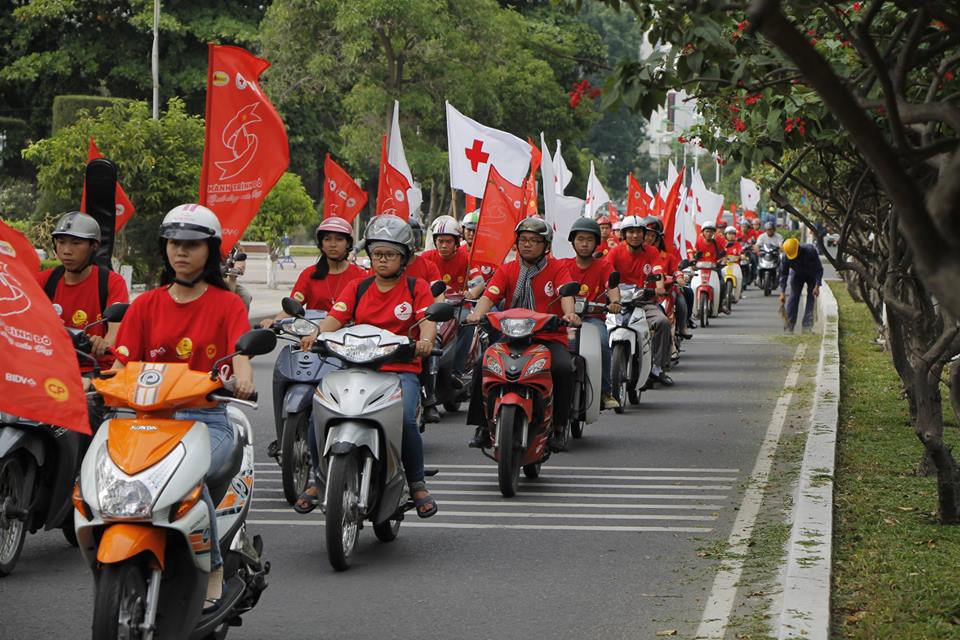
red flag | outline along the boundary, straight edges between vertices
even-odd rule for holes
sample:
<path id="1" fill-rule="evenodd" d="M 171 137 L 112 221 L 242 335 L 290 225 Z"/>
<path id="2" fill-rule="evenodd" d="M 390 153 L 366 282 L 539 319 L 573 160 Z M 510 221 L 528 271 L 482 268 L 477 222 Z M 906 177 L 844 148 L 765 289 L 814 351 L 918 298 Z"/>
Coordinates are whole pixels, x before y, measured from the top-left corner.
<path id="1" fill-rule="evenodd" d="M 465 194 L 465 212 L 469 213 L 477 210 L 477 198 L 469 194 Z"/>
<path id="2" fill-rule="evenodd" d="M 660 195 L 658 190 L 653 199 L 650 210 L 650 214 L 661 218 L 663 217 L 664 205 L 665 204 Z"/>
<path id="3" fill-rule="evenodd" d="M 497 172 L 496 168 L 491 166 L 488 175 L 487 183 L 481 205 L 480 217 L 471 251 L 470 264 L 498 267 L 502 264 L 514 243 L 514 229 L 521 218 L 525 188 L 515 186 Z"/>
<path id="4" fill-rule="evenodd" d="M 368 199 L 368 195 L 350 176 L 340 165 L 332 160 L 329 153 L 325 156 L 324 169 L 325 186 L 323 208 L 323 218 L 340 217 L 351 223 L 365 205 Z"/>
<path id="5" fill-rule="evenodd" d="M 37 256 L 29 244 L 25 254 L 20 247 L 23 240 L 4 224 L 0 229 L 0 359 L 4 364 L 4 374 L 0 381 L 0 411 L 87 434 L 91 434 L 85 396 L 81 384 L 80 370 L 74 349 L 62 322 L 28 266 Z"/>
<path id="6" fill-rule="evenodd" d="M 627 209 L 627 215 L 639 216 L 642 217 L 648 215 L 651 211 L 652 201 L 644 189 L 641 188 L 631 173 L 628 180 L 629 187 Z"/>
<path id="7" fill-rule="evenodd" d="M 618 210 L 612 202 L 608 202 L 608 215 L 612 224 L 618 222 L 620 218 Z"/>
<path id="8" fill-rule="evenodd" d="M 32 244 L 26 236 L 17 230 L 9 226 L 0 219 L 0 230 L 3 234 L 4 239 L 12 245 L 15 251 L 17 257 L 31 273 L 39 273 L 41 264 L 40 259 Z"/>
<path id="9" fill-rule="evenodd" d="M 115 206 L 116 210 L 115 223 L 115 230 L 120 231 L 136 210 L 133 204 L 118 181 L 115 190 Z M 88 150 L 88 163 L 93 160 L 104 157 L 97 146 L 93 137 L 90 136 Z M 80 211 L 85 212 L 86 185 L 84 184 L 81 200 Z"/>
<path id="10" fill-rule="evenodd" d="M 528 143 L 531 149 L 530 172 L 530 176 L 535 176 L 540 167 L 542 156 L 542 152 L 538 146 L 533 141 L 529 136 L 528 138 Z"/>
<path id="11" fill-rule="evenodd" d="M 407 199 L 407 191 L 410 187 L 410 183 L 402 173 L 387 162 L 387 137 L 383 136 L 376 209 L 376 215 L 387 214 L 398 216 L 405 220 L 409 220 L 409 203 Z"/>
<path id="12" fill-rule="evenodd" d="M 534 175 L 525 179 L 523 186 L 523 205 L 521 215 L 522 218 L 538 215 L 537 183 Z"/>
<path id="13" fill-rule="evenodd" d="M 666 242 L 674 243 L 676 216 L 680 201 L 680 192 L 682 185 L 686 167 L 682 167 L 678 174 L 674 184 L 670 187 L 664 207 L 663 214 L 664 237 Z"/>
<path id="14" fill-rule="evenodd" d="M 285 127 L 279 115 L 264 93 L 258 82 L 260 76 L 271 64 L 238 47 L 211 44 L 207 47 L 209 52 L 206 110 L 206 132 L 200 186 L 200 203 L 216 212 L 223 228 L 222 254 L 226 255 L 240 238 L 259 208 L 260 204 L 289 165 L 289 146 Z"/>

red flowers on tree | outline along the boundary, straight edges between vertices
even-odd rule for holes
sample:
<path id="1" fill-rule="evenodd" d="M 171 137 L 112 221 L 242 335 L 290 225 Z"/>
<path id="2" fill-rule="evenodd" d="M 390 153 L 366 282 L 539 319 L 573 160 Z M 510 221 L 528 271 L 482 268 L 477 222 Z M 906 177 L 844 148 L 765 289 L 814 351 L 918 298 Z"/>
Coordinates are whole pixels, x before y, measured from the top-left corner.
<path id="1" fill-rule="evenodd" d="M 574 85 L 568 94 L 569 98 L 569 107 L 576 108 L 584 97 L 592 100 L 598 98 L 601 94 L 601 89 L 592 85 L 587 79 L 583 79 Z"/>
<path id="2" fill-rule="evenodd" d="M 802 136 L 805 136 L 806 130 L 806 125 L 804 120 L 800 117 L 793 117 L 785 119 L 784 132 L 789 133 L 795 130 Z"/>

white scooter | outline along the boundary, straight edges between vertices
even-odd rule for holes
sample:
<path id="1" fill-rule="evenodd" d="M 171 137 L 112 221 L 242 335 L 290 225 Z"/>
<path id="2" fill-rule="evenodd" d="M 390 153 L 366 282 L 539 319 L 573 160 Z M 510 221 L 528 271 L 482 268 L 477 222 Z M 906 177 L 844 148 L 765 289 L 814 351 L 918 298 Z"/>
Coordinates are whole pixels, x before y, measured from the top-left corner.
<path id="1" fill-rule="evenodd" d="M 721 293 L 721 285 L 719 276 L 716 270 L 716 263 L 699 261 L 696 265 L 696 271 L 691 282 L 691 286 L 695 293 L 695 308 L 691 312 L 695 312 L 701 327 L 709 327 L 709 318 L 717 317 L 720 311 Z"/>
<path id="2" fill-rule="evenodd" d="M 651 331 L 641 304 L 655 298 L 654 290 L 621 283 L 620 288 L 622 311 L 618 314 L 608 314 L 606 320 L 611 348 L 611 379 L 613 394 L 619 405 L 614 411 L 619 414 L 625 411 L 627 400 L 634 405 L 639 404 L 640 397 L 652 369 L 652 356 Z"/>
<path id="3" fill-rule="evenodd" d="M 572 401 L 570 419 L 570 432 L 574 439 L 582 438 L 585 425 L 595 423 L 599 417 L 602 402 L 601 395 L 602 349 L 600 330 L 593 324 L 586 322 L 574 330 L 576 337 L 571 350 L 574 364 L 574 393 Z M 607 306 L 601 303 L 591 302 L 585 298 L 576 297 L 576 313 L 582 318 L 591 312 L 606 311 Z M 619 274 L 611 276 L 609 287 L 618 286 Z"/>
<path id="4" fill-rule="evenodd" d="M 245 527 L 254 485 L 254 455 L 251 424 L 239 410 L 229 405 L 226 412 L 234 430 L 234 448 L 223 466 L 208 474 L 211 454 L 206 424 L 197 421 L 171 419 L 169 414 L 179 409 L 212 407 L 218 402 L 236 403 L 255 408 L 257 402 L 234 398 L 217 373 L 220 365 L 236 354 L 252 356 L 271 352 L 277 337 L 267 329 L 245 333 L 237 342 L 237 352 L 219 359 L 212 372 L 191 371 L 185 363 L 130 362 L 122 369 L 92 383 L 108 407 L 133 410 L 136 417 L 107 419 L 92 440 L 73 493 L 74 523 L 79 546 L 95 577 L 92 637 L 98 640 L 121 638 L 147 640 L 223 638 L 259 600 L 270 565 L 262 560 L 262 543 L 258 535 L 248 540 Z M 212 544 L 219 544 L 224 562 L 224 592 L 214 609 L 204 611 Z M 201 496 L 206 483 L 216 508 L 219 540 L 211 540 L 209 511 Z"/>

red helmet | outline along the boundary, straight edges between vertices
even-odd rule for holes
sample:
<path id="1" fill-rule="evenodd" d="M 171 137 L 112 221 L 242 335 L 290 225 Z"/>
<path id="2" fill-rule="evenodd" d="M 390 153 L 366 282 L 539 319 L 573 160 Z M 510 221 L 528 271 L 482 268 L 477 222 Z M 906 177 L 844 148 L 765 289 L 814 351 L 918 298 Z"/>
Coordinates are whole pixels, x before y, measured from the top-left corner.
<path id="1" fill-rule="evenodd" d="M 596 220 L 597 224 L 600 225 L 605 225 L 603 224 L 609 225 L 611 224 L 611 220 L 608 216 L 604 215 L 600 215 Z"/>
<path id="2" fill-rule="evenodd" d="M 353 247 L 353 229 L 349 222 L 340 217 L 332 216 L 322 221 L 315 231 L 316 246 L 321 247 L 323 235 L 327 233 L 338 233 L 344 235 L 348 238 L 349 249 Z"/>

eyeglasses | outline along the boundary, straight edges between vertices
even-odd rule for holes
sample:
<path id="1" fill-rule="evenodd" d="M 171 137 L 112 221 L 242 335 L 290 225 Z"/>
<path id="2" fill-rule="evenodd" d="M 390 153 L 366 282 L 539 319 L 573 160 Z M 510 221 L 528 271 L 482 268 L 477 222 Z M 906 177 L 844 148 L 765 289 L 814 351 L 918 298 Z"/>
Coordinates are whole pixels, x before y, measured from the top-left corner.
<path id="1" fill-rule="evenodd" d="M 402 254 L 398 252 L 388 251 L 377 251 L 370 254 L 371 261 L 388 262 L 398 260 L 402 257 Z"/>
<path id="2" fill-rule="evenodd" d="M 534 246 L 542 244 L 545 244 L 545 240 L 541 238 L 517 237 L 517 245 Z"/>

